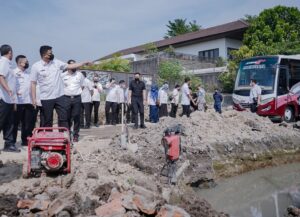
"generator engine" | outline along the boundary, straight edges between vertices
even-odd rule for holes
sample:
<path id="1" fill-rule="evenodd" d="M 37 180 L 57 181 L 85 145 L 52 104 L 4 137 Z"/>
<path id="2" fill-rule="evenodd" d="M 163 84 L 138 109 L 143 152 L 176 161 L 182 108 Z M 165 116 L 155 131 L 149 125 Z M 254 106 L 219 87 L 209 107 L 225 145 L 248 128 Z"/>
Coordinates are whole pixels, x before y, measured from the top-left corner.
<path id="1" fill-rule="evenodd" d="M 30 176 L 38 176 L 43 173 L 70 173 L 71 169 L 71 165 L 70 136 L 68 129 L 59 127 L 55 128 L 36 128 L 34 129 L 32 137 L 28 138 L 28 157 L 27 162 L 24 163 L 23 168 L 23 177 L 26 178 Z"/>
<path id="2" fill-rule="evenodd" d="M 165 151 L 166 163 L 163 167 L 162 170 L 161 174 L 167 176 L 170 184 L 176 184 L 177 180 L 176 179 L 176 161 L 179 159 L 181 150 L 181 140 L 180 135 L 182 132 L 182 128 L 179 124 L 172 127 L 165 129 L 161 144 L 163 145 Z M 164 174 L 163 170 L 166 170 L 166 174 Z"/>

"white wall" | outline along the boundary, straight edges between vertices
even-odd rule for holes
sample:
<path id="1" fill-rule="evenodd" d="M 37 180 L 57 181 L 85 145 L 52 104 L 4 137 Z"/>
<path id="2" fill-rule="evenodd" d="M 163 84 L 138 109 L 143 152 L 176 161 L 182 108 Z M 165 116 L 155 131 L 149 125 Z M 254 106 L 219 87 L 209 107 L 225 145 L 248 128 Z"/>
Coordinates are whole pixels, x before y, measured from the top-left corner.
<path id="1" fill-rule="evenodd" d="M 187 54 L 198 55 L 199 51 L 203 51 L 208 50 L 219 48 L 219 55 L 222 57 L 226 58 L 227 56 L 226 39 L 224 38 L 220 38 L 222 39 L 218 39 L 204 42 L 199 42 L 199 43 L 186 46 L 177 48 L 175 48 L 175 52 L 185 53 Z"/>

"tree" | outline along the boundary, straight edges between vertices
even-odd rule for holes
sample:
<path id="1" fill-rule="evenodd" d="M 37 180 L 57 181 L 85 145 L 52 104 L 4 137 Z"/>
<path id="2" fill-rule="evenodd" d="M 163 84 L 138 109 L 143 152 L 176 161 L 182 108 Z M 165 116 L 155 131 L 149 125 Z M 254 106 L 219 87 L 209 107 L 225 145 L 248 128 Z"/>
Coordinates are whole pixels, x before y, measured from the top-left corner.
<path id="1" fill-rule="evenodd" d="M 219 79 L 223 87 L 223 91 L 231 92 L 233 89 L 239 62 L 243 59 L 255 56 L 283 54 L 300 54 L 300 12 L 298 8 L 294 7 L 276 6 L 276 7 L 264 10 L 257 16 L 246 15 L 245 19 L 250 25 L 243 38 L 244 45 L 237 51 L 232 51 L 233 60 L 228 62 L 227 71 L 219 75 Z"/>
<path id="2" fill-rule="evenodd" d="M 91 70 L 101 70 L 108 71 L 125 72 L 129 72 L 130 70 L 130 62 L 129 60 L 120 58 L 120 55 L 116 54 L 113 58 L 106 60 L 103 61 L 98 64 L 97 64 L 90 66 L 84 67 L 84 69 Z"/>
<path id="3" fill-rule="evenodd" d="M 168 21 L 167 27 L 168 29 L 166 34 L 164 38 L 169 38 L 187 33 L 197 31 L 201 29 L 201 26 L 198 25 L 195 20 L 193 22 L 189 22 L 189 24 L 185 23 L 187 22 L 186 19 L 176 19 L 173 21 Z"/>
<path id="4" fill-rule="evenodd" d="M 254 52 L 248 47 L 244 45 L 245 46 L 240 47 L 240 49 L 231 51 L 230 55 L 231 54 L 233 58 L 233 60 L 229 61 L 227 67 L 226 71 L 222 73 L 218 76 L 218 78 L 222 85 L 222 91 L 230 93 L 233 91 L 234 85 L 239 64 L 239 63 L 242 59 L 249 58 L 253 56 L 254 56 Z"/>
<path id="5" fill-rule="evenodd" d="M 276 7 L 264 10 L 257 16 L 251 16 L 247 15 L 250 22 L 250 26 L 246 32 L 243 39 L 244 44 L 254 51 L 254 55 L 261 55 L 284 54 L 292 54 L 299 50 L 300 46 L 300 10 L 296 7 L 276 6 Z"/>
<path id="6" fill-rule="evenodd" d="M 161 83 L 165 81 L 167 81 L 172 85 L 174 85 L 176 83 L 181 82 L 183 68 L 179 62 L 174 60 L 169 60 L 171 61 L 164 61 L 160 62 L 159 67 L 159 73 L 158 71 L 159 79 L 159 83 Z"/>
<path id="7" fill-rule="evenodd" d="M 152 42 L 145 44 L 144 47 L 144 51 L 147 55 L 151 57 L 151 56 L 155 56 L 158 52 L 158 49 L 156 45 Z"/>

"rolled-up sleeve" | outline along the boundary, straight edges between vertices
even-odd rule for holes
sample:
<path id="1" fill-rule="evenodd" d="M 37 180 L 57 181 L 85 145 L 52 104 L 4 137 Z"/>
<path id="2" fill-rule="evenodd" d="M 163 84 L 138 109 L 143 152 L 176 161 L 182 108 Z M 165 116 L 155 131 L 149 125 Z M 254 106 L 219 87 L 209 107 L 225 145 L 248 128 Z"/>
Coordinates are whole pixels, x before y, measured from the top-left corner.
<path id="1" fill-rule="evenodd" d="M 0 75 L 4 77 L 7 77 L 9 69 L 9 65 L 2 61 L 0 63 Z"/>
<path id="2" fill-rule="evenodd" d="M 31 82 L 37 82 L 38 72 L 37 68 L 34 66 L 31 68 L 30 78 Z"/>
<path id="3" fill-rule="evenodd" d="M 68 64 L 62 61 L 58 60 L 56 60 L 56 63 L 59 68 L 59 69 L 63 71 L 67 69 L 68 65 Z"/>

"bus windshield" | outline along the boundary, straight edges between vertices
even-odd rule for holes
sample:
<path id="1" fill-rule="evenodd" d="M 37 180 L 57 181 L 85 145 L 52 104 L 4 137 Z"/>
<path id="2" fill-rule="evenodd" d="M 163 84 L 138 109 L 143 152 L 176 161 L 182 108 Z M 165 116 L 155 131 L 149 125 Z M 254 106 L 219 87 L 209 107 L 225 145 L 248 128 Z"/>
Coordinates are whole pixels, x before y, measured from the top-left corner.
<path id="1" fill-rule="evenodd" d="M 237 88 L 235 89 L 249 89 L 250 87 L 250 83 L 251 79 L 255 79 L 256 80 L 258 85 L 262 87 L 263 90 L 273 90 L 276 76 L 276 68 L 278 61 L 278 57 L 257 57 L 259 58 L 254 58 L 241 61 L 240 66 L 238 73 L 237 79 Z"/>

